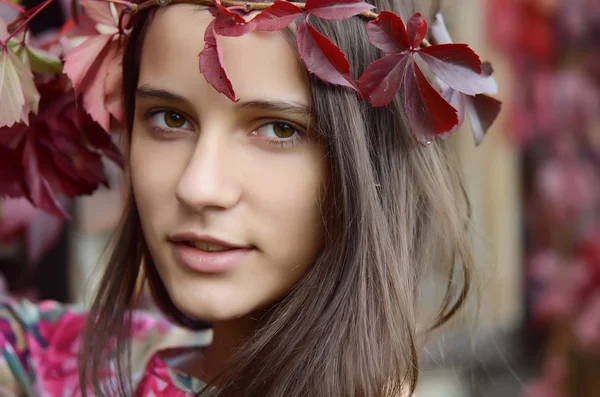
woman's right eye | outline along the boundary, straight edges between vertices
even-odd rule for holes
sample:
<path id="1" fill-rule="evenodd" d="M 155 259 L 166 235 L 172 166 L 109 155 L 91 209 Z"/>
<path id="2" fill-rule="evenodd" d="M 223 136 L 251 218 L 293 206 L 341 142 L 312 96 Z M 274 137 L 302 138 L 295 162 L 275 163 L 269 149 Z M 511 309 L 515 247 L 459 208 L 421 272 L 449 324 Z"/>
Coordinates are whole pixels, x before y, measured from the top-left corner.
<path id="1" fill-rule="evenodd" d="M 160 133 L 171 132 L 179 130 L 191 130 L 193 127 L 184 114 L 171 110 L 155 110 L 148 112 L 147 117 L 151 131 Z"/>

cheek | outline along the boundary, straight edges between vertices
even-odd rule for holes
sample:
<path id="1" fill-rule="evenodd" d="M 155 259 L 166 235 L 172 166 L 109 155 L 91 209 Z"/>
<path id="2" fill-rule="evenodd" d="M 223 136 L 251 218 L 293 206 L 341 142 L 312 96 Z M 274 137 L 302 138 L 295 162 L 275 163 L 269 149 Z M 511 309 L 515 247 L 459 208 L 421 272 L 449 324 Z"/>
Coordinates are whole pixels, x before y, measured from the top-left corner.
<path id="1" fill-rule="evenodd" d="M 255 190 L 260 197 L 257 201 L 260 208 L 260 216 L 259 225 L 270 225 L 261 233 L 270 240 L 265 242 L 269 247 L 274 260 L 286 268 L 297 266 L 304 267 L 315 260 L 323 245 L 324 231 L 321 209 L 321 192 L 326 181 L 327 169 L 320 150 L 314 150 L 308 155 L 299 159 L 288 158 L 285 164 L 271 170 L 268 175 L 256 180 Z"/>
<path id="2" fill-rule="evenodd" d="M 150 220 L 160 216 L 162 210 L 167 208 L 173 196 L 175 187 L 180 175 L 180 168 L 185 166 L 184 161 L 186 154 L 181 152 L 185 147 L 161 144 L 151 139 L 143 131 L 134 129 L 131 140 L 129 164 L 130 168 L 131 182 L 135 199 L 142 219 L 142 223 L 146 223 Z"/>

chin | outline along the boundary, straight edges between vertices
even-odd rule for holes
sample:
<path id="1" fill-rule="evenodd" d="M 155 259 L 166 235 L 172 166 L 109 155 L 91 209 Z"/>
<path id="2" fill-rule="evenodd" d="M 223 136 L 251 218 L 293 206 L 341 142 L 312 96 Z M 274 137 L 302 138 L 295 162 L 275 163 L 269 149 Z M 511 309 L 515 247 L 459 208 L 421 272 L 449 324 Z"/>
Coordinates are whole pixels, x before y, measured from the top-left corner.
<path id="1" fill-rule="evenodd" d="M 212 323 L 229 321 L 245 317 L 251 313 L 256 311 L 258 305 L 253 305 L 249 299 L 242 300 L 243 294 L 233 294 L 229 296 L 204 289 L 202 294 L 196 290 L 192 293 L 186 293 L 180 289 L 173 292 L 169 291 L 172 301 L 179 310 L 188 316 L 195 319 Z"/>

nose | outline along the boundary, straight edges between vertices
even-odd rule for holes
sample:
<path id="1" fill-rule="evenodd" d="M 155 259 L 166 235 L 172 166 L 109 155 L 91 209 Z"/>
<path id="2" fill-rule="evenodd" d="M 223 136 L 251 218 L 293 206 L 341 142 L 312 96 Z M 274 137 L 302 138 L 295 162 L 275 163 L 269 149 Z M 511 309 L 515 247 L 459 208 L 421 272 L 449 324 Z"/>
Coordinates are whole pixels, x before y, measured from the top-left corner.
<path id="1" fill-rule="evenodd" d="M 227 134 L 220 134 L 215 131 L 208 133 L 201 133 L 197 141 L 196 147 L 183 172 L 176 188 L 176 193 L 177 200 L 192 211 L 197 212 L 207 208 L 225 209 L 233 207 L 239 200 L 241 193 L 241 188 L 236 178 L 237 171 L 239 167 L 227 141 Z"/>

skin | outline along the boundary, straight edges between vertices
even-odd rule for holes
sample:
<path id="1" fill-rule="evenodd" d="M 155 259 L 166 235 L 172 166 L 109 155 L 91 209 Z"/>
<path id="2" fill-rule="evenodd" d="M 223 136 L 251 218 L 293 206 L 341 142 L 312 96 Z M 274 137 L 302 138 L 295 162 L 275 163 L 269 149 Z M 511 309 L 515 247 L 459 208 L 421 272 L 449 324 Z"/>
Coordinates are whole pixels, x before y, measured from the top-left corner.
<path id="1" fill-rule="evenodd" d="M 198 54 L 204 46 L 204 30 L 212 18 L 208 11 L 189 5 L 176 5 L 159 9 L 148 29 L 142 54 L 130 153 L 131 180 L 142 223 L 143 231 L 159 274 L 175 305 L 188 316 L 213 322 L 213 344 L 185 370 L 205 379 L 217 373 L 233 348 L 252 330 L 254 314 L 286 295 L 314 262 L 322 249 L 324 234 L 321 212 L 321 196 L 327 173 L 324 148 L 310 131 L 309 90 L 297 53 L 280 33 L 253 33 L 243 37 L 222 39 L 225 66 L 240 102 L 234 103 L 213 89 L 199 72 Z M 190 232 L 213 236 L 231 243 L 250 246 L 254 249 L 237 267 L 223 273 L 209 274 L 190 270 L 177 261 L 169 237 L 175 232 Z M 264 106 L 265 100 L 296 109 L 274 109 Z M 162 90 L 180 98 L 165 98 L 158 90 Z"/>

